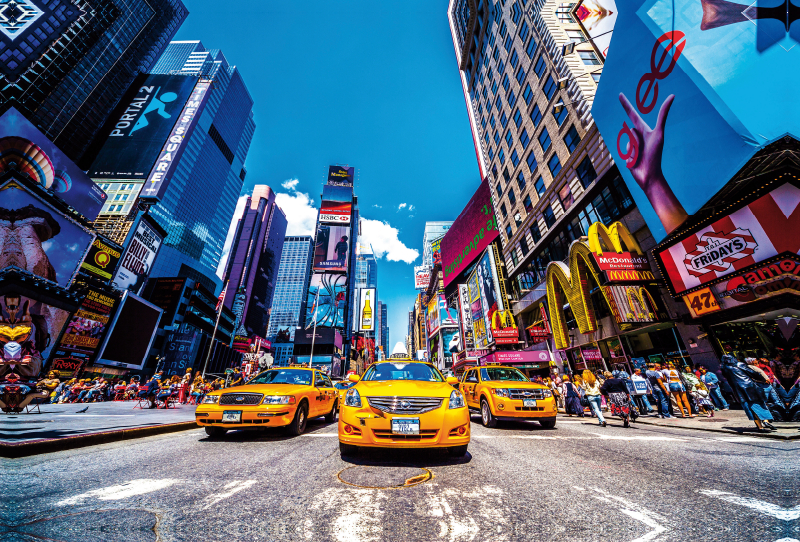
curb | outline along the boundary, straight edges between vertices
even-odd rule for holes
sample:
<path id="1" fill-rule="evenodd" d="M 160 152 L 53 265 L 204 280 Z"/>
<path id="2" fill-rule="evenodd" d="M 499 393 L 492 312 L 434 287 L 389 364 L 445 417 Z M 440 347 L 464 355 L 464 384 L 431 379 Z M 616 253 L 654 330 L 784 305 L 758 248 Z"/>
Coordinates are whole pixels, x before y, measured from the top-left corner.
<path id="1" fill-rule="evenodd" d="M 163 434 L 193 429 L 198 427 L 195 421 L 159 425 L 133 428 L 71 436 L 57 439 L 43 439 L 14 444 L 8 444 L 0 443 L 0 458 L 19 458 L 42 454 L 51 453 L 90 446 Z"/>
<path id="2" fill-rule="evenodd" d="M 642 424 L 654 426 L 680 429 L 712 432 L 736 436 L 745 436 L 785 441 L 796 440 L 800 439 L 800 432 L 794 435 L 789 435 L 773 433 L 759 433 L 743 432 L 712 427 L 689 427 L 664 423 L 658 423 L 648 420 L 643 416 L 639 416 L 633 424 Z M 559 408 L 558 413 L 566 416 L 568 415 Z"/>

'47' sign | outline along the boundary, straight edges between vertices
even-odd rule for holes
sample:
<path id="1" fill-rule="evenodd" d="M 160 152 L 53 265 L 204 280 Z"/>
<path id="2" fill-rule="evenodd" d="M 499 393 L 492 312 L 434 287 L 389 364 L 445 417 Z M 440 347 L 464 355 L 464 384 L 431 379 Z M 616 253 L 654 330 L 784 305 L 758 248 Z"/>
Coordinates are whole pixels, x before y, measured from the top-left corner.
<path id="1" fill-rule="evenodd" d="M 703 315 L 721 310 L 721 308 L 714 294 L 709 287 L 707 287 L 691 293 L 683 297 L 683 299 L 690 311 L 693 318 L 697 318 Z"/>

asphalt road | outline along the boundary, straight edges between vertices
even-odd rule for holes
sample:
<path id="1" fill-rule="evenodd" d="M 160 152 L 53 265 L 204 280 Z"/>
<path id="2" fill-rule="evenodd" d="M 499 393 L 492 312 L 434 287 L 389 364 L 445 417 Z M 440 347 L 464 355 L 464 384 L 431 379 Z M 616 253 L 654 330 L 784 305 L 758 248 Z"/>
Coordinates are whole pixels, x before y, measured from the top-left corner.
<path id="1" fill-rule="evenodd" d="M 200 429 L 29 458 L 2 461 L 0 540 L 136 540 L 333 540 L 342 541 L 416 540 L 477 541 L 530 540 L 697 541 L 788 541 L 800 538 L 800 443 L 640 425 L 626 430 L 617 421 L 605 428 L 574 418 L 560 418 L 556 430 L 544 430 L 534 423 L 502 424 L 493 430 L 481 427 L 474 416 L 469 455 L 457 461 L 440 452 L 369 452 L 342 461 L 337 447 L 336 426 L 313 422 L 304 436 L 291 438 L 275 430 L 265 433 L 229 433 L 224 440 L 210 441 Z M 388 487 L 426 478 L 426 468 L 434 477 L 412 486 L 386 489 L 364 489 L 357 486 Z"/>

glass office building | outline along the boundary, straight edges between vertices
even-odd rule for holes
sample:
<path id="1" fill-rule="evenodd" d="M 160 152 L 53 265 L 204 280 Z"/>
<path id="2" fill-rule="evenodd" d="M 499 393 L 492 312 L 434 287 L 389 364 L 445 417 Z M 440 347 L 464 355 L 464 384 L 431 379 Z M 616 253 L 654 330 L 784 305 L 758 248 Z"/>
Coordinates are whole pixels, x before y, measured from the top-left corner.
<path id="1" fill-rule="evenodd" d="M 277 275 L 267 331 L 267 338 L 272 341 L 275 360 L 275 365 L 285 365 L 289 363 L 293 354 L 293 345 L 295 330 L 300 323 L 300 317 L 306 296 L 306 290 L 313 257 L 313 238 L 309 236 L 286 236 L 283 242 L 283 249 Z"/>
<path id="2" fill-rule="evenodd" d="M 90 145 L 136 76 L 151 69 L 188 14 L 182 0 L 86 0 L 76 3 L 63 0 L 36 2 L 25 0 L 5 4 L 9 9 L 0 20 L 0 75 L 4 81 L 0 91 L 0 113 L 12 106 L 19 110 L 68 156 L 86 170 L 98 148 Z M 14 14 L 23 11 L 37 16 L 15 19 Z"/>

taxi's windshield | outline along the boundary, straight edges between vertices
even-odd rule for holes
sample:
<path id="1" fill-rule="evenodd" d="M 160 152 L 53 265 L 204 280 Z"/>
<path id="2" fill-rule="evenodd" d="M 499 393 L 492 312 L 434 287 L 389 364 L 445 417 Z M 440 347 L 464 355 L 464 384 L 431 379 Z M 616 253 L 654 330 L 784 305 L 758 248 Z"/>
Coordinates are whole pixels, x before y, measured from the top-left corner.
<path id="1" fill-rule="evenodd" d="M 427 364 L 414 362 L 406 363 L 394 363 L 388 362 L 373 364 L 366 372 L 362 380 L 367 381 L 408 380 L 439 382 L 443 382 L 444 380 L 440 372 Z"/>
<path id="2" fill-rule="evenodd" d="M 300 369 L 278 369 L 276 370 L 269 370 L 261 373 L 246 383 L 249 384 L 287 384 L 310 385 L 312 380 L 312 371 Z"/>
<path id="3" fill-rule="evenodd" d="M 517 369 L 505 368 L 481 368 L 480 371 L 482 380 L 487 381 L 518 381 L 525 382 L 529 381 L 527 377 Z"/>

